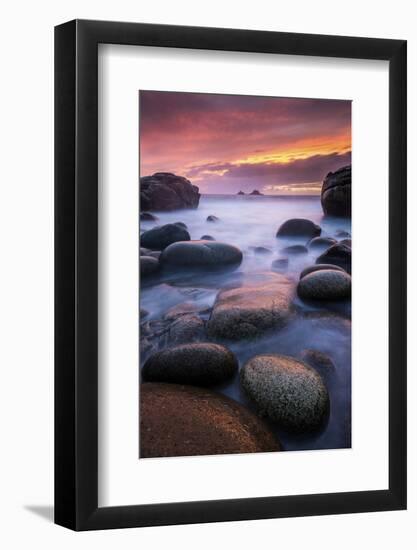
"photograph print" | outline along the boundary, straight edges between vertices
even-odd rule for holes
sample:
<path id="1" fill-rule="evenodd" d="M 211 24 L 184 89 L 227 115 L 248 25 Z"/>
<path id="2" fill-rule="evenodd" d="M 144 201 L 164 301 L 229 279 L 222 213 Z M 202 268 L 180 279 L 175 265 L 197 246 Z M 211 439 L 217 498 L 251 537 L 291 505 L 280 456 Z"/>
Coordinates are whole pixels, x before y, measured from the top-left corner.
<path id="1" fill-rule="evenodd" d="M 275 452 L 351 448 L 351 100 L 272 97 L 139 90 L 139 199 L 140 267 L 138 312 L 140 359 L 139 400 L 139 458 Z"/>

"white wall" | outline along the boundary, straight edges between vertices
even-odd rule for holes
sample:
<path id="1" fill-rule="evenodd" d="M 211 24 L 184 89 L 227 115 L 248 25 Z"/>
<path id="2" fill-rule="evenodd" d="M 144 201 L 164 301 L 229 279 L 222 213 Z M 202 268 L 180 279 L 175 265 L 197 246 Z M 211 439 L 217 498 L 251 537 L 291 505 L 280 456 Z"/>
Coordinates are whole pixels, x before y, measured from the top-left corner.
<path id="1" fill-rule="evenodd" d="M 89 548 L 93 545 L 102 548 L 178 548 L 209 548 L 234 544 L 239 548 L 252 548 L 260 545 L 349 549 L 369 544 L 380 549 L 396 547 L 413 548 L 417 540 L 416 451 L 416 306 L 416 257 L 417 217 L 413 208 L 416 204 L 416 180 L 415 153 L 417 146 L 416 102 L 417 92 L 417 39 L 413 2 L 405 0 L 339 3 L 325 0 L 300 0 L 280 3 L 276 0 L 188 2 L 184 0 L 141 2 L 134 0 L 39 0 L 35 2 L 16 0 L 3 5 L 1 12 L 0 119 L 1 148 L 0 179 L 0 252 L 1 256 L 0 283 L 1 360 L 0 403 L 0 515 L 1 521 L 0 540 L 4 548 Z M 409 511 L 403 512 L 186 526 L 76 534 L 53 525 L 45 516 L 51 516 L 53 457 L 53 286 L 53 26 L 76 17 L 81 18 L 262 29 L 299 32 L 371 36 L 408 39 L 409 43 L 409 259 L 410 270 L 409 309 L 410 333 L 409 366 Z"/>

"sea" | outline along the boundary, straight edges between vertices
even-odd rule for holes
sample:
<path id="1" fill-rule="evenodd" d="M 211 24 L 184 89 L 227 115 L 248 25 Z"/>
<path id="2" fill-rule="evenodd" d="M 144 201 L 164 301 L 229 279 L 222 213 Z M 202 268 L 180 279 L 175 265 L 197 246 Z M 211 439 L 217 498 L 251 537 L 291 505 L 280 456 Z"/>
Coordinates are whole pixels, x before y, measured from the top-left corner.
<path id="1" fill-rule="evenodd" d="M 169 212 L 155 212 L 159 222 L 140 222 L 140 233 L 156 225 L 179 222 L 186 224 L 192 240 L 196 240 L 207 234 L 217 240 L 237 246 L 243 253 L 243 261 L 234 275 L 249 276 L 253 273 L 271 271 L 272 260 L 279 258 L 289 258 L 288 269 L 285 274 L 296 282 L 302 269 L 316 262 L 319 252 L 290 256 L 282 251 L 287 245 L 303 242 L 276 237 L 277 230 L 283 222 L 291 218 L 308 218 L 322 227 L 322 235 L 341 240 L 336 234 L 340 231 L 351 233 L 351 221 L 347 218 L 324 217 L 319 196 L 300 196 L 202 195 L 197 209 L 180 210 Z M 296 435 L 288 434 L 271 424 L 286 451 L 349 448 L 351 444 L 351 348 L 350 303 L 306 305 L 297 298 L 294 306 L 301 311 L 285 328 L 275 331 L 256 341 L 231 342 L 227 345 L 236 355 L 241 366 L 254 355 L 266 353 L 277 353 L 298 357 L 303 350 L 311 349 L 323 352 L 331 358 L 335 366 L 335 372 L 325 380 L 330 396 L 330 413 L 328 421 L 321 431 L 307 435 Z M 178 273 L 173 279 L 161 281 L 154 285 L 143 285 L 140 294 L 140 306 L 149 312 L 149 319 L 160 319 L 169 308 L 191 299 L 203 310 L 212 307 L 219 290 L 230 283 L 231 273 L 205 278 L 187 273 Z M 253 404 L 249 402 L 241 389 L 238 375 L 230 383 L 214 389 L 254 410 Z M 271 254 L 259 254 L 254 251 L 254 247 L 263 247 L 271 250 Z M 220 219 L 216 222 L 207 222 L 209 214 Z"/>

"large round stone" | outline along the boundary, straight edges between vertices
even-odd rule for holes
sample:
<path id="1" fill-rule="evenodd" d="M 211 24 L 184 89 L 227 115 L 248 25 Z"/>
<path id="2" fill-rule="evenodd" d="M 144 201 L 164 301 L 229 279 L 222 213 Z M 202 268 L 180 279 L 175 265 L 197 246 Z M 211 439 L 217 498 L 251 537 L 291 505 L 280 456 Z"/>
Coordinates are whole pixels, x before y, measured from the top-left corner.
<path id="1" fill-rule="evenodd" d="M 299 280 L 297 291 L 299 296 L 304 299 L 317 300 L 338 300 L 350 297 L 351 293 L 351 277 L 347 273 L 333 269 L 316 271 L 308 274 Z"/>
<path id="2" fill-rule="evenodd" d="M 309 249 L 314 250 L 324 250 L 328 248 L 337 242 L 336 240 L 331 238 L 325 237 L 316 237 L 309 241 L 308 245 Z"/>
<path id="3" fill-rule="evenodd" d="M 159 270 L 159 263 L 158 259 L 148 256 L 141 256 L 140 259 L 140 275 L 144 277 L 154 274 Z"/>
<path id="4" fill-rule="evenodd" d="M 224 243 L 216 241 L 190 241 L 186 242 L 179 242 L 171 245 L 166 248 L 161 255 L 160 260 L 161 264 L 165 267 L 171 268 L 178 267 L 196 269 L 202 268 L 217 269 L 236 267 L 241 263 L 243 257 L 241 252 L 237 247 Z"/>
<path id="5" fill-rule="evenodd" d="M 287 322 L 291 313 L 291 308 L 294 292 L 294 285 L 288 278 L 281 274 L 272 272 L 264 274 L 264 278 L 260 277 L 258 282 L 249 283 L 237 288 L 222 290 L 217 296 L 208 325 L 208 333 L 213 337 L 231 340 L 236 340 L 259 337 L 268 330 L 282 328 Z"/>
<path id="6" fill-rule="evenodd" d="M 241 370 L 241 383 L 248 396 L 253 400 L 261 414 L 266 416 L 286 430 L 292 432 L 308 432 L 319 428 L 327 417 L 329 409 L 329 395 L 323 380 L 317 372 L 306 364 L 291 357 L 280 355 L 259 355 L 249 360 Z"/>
<path id="7" fill-rule="evenodd" d="M 175 384 L 153 383 L 142 383 L 140 391 L 140 458 L 154 457 L 187 456 L 280 451 L 281 447 L 275 436 L 262 420 L 238 403 L 224 396 L 205 389 Z"/>
<path id="8" fill-rule="evenodd" d="M 319 264 L 332 264 L 338 266 L 342 268 L 349 273 L 351 273 L 351 248 L 343 244 L 338 243 L 333 245 L 317 258 L 316 263 Z"/>
<path id="9" fill-rule="evenodd" d="M 148 248 L 154 250 L 163 250 L 171 244 L 180 241 L 190 241 L 190 236 L 187 230 L 177 224 L 166 224 L 164 225 L 155 227 L 143 233 L 140 237 L 140 243 L 142 247 Z"/>
<path id="10" fill-rule="evenodd" d="M 226 347 L 211 343 L 196 343 L 194 344 L 186 344 L 166 349 L 156 353 L 147 359 L 142 370 L 142 376 L 145 381 L 187 384 L 193 384 L 199 386 L 206 386 L 218 384 L 231 378 L 238 371 L 238 361 L 232 352 Z"/>
<path id="11" fill-rule="evenodd" d="M 277 237 L 298 237 L 313 238 L 321 234 L 321 228 L 316 224 L 310 220 L 301 218 L 295 218 L 288 220 L 281 225 L 277 232 Z"/>
<path id="12" fill-rule="evenodd" d="M 335 172 L 328 173 L 323 182 L 321 193 L 321 200 L 323 211 L 326 215 L 351 217 L 351 165 L 339 169 Z"/>
<path id="13" fill-rule="evenodd" d="M 299 278 L 301 279 L 306 275 L 313 272 L 323 270 L 335 270 L 344 272 L 344 269 L 338 266 L 330 264 L 317 264 L 306 267 L 302 270 Z"/>

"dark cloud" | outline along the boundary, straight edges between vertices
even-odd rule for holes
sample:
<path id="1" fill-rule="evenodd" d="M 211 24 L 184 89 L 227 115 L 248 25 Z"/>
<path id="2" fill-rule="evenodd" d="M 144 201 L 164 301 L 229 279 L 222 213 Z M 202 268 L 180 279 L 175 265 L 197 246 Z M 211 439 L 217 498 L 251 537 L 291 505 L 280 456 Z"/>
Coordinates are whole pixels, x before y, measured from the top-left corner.
<path id="1" fill-rule="evenodd" d="M 196 177 L 203 173 L 206 175 L 211 172 L 216 173 L 221 171 L 225 171 L 221 177 L 226 178 L 256 178 L 273 177 L 276 184 L 283 183 L 289 184 L 314 182 L 321 181 L 329 171 L 333 171 L 351 162 L 351 152 L 341 154 L 335 153 L 327 155 L 316 155 L 303 159 L 299 159 L 284 163 L 268 163 L 264 162 L 251 164 L 247 163 L 234 165 L 230 163 L 210 163 L 192 167 L 188 173 L 188 177 Z"/>

